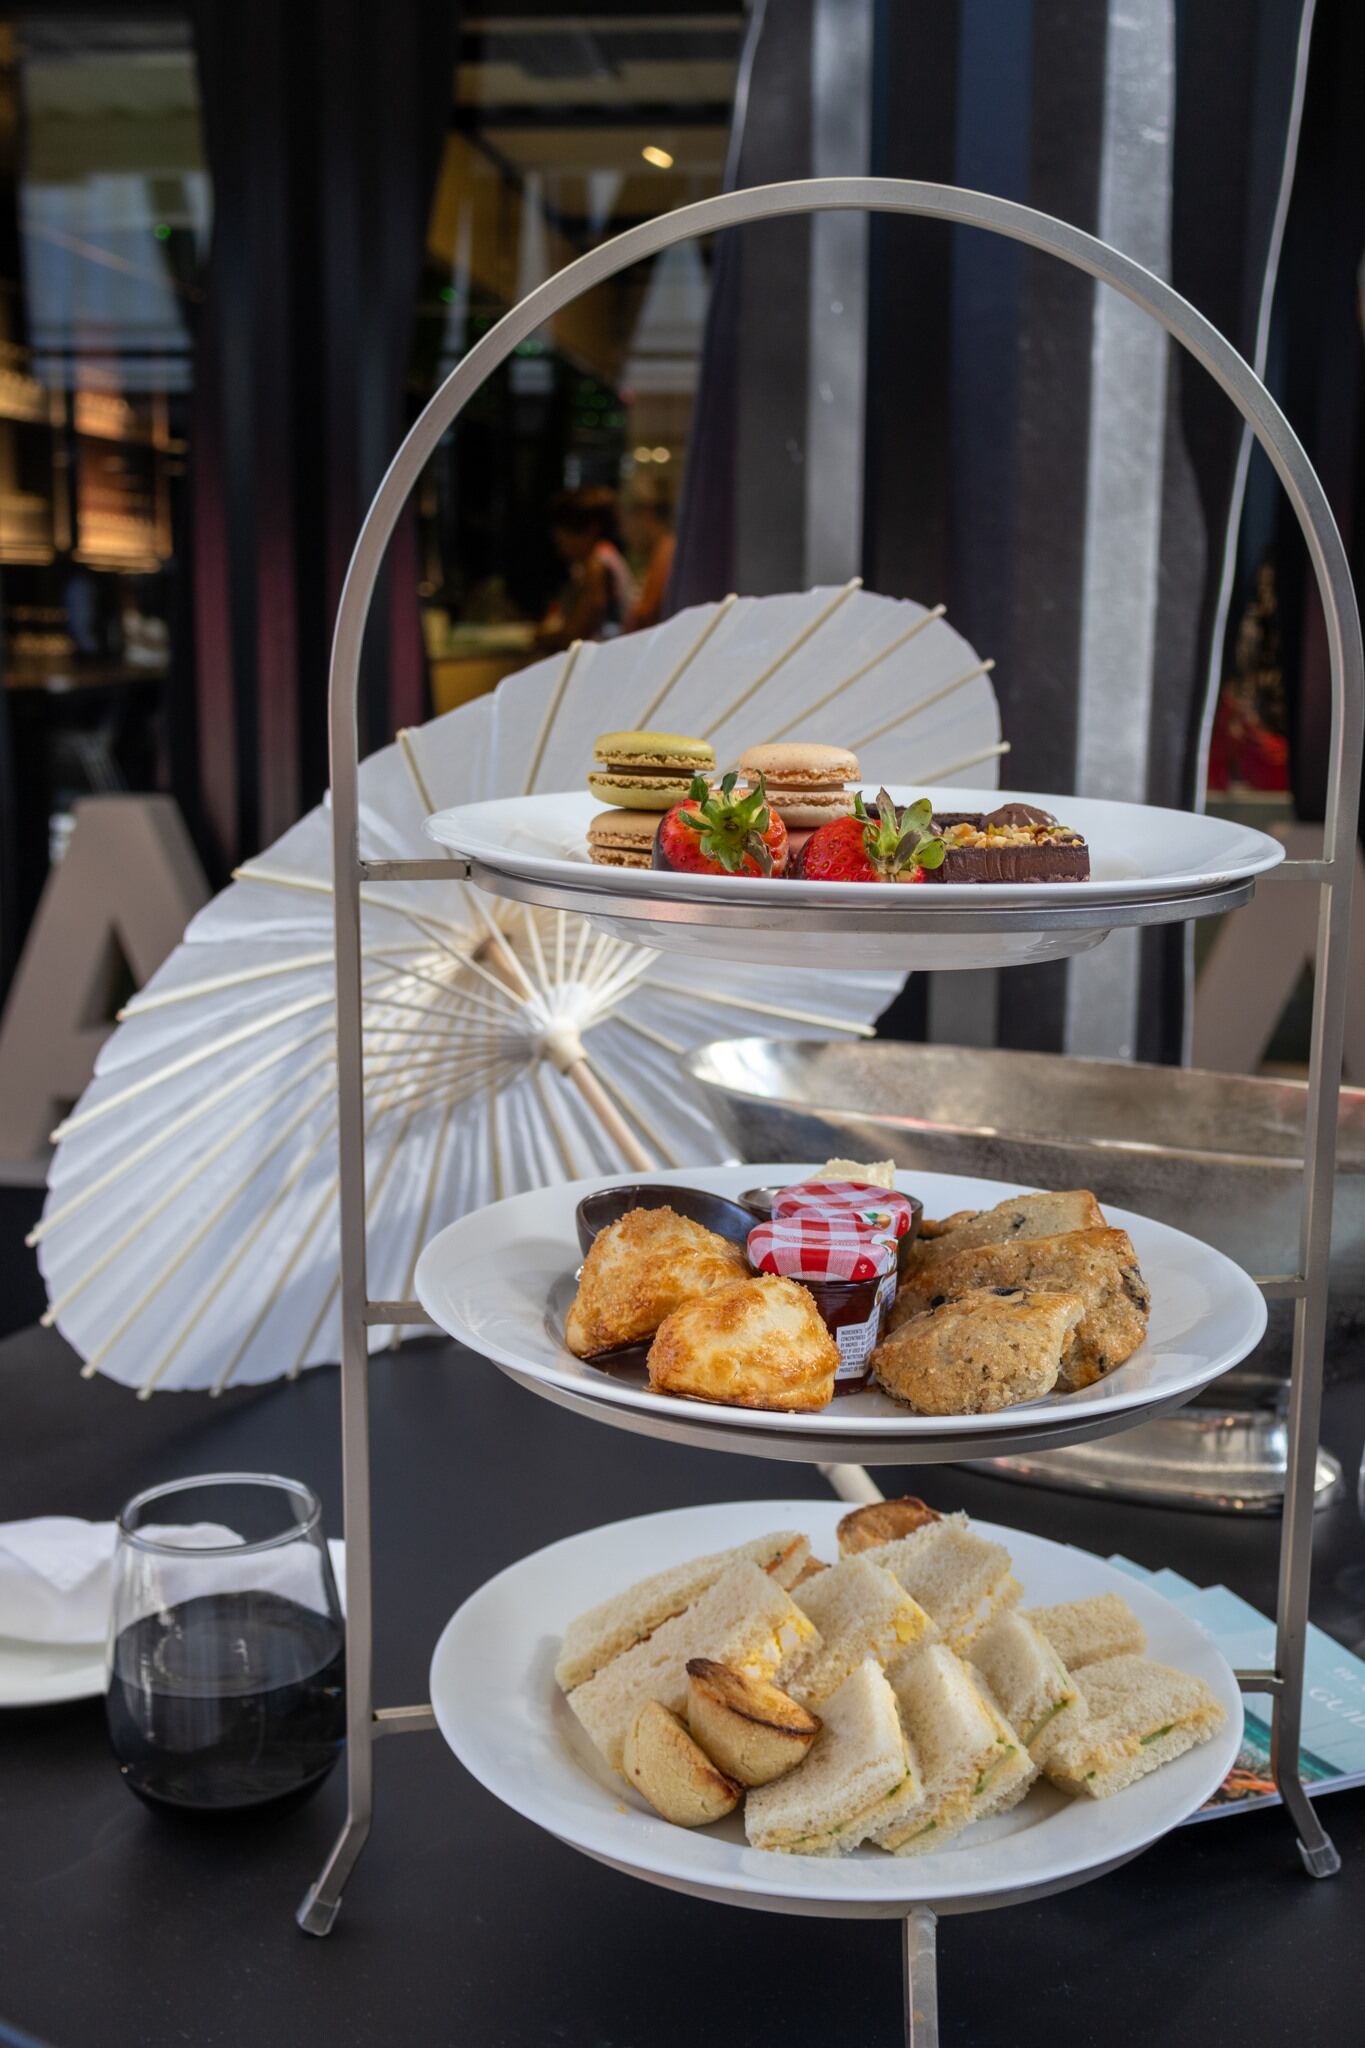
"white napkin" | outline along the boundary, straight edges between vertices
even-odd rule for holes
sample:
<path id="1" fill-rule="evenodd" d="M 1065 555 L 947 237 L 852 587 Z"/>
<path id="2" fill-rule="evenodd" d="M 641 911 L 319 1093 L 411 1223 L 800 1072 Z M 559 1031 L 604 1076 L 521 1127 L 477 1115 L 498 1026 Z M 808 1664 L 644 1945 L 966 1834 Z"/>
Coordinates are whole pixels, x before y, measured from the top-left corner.
<path id="1" fill-rule="evenodd" d="M 0 1525 L 0 1637 L 23 1642 L 50 1644 L 103 1644 L 107 1632 L 116 1526 L 113 1522 L 94 1523 L 71 1517 L 42 1517 Z M 175 1525 L 176 1546 L 187 1548 L 212 1547 L 239 1541 L 236 1533 L 220 1524 Z M 343 1612 L 345 1608 L 345 1543 L 333 1539 L 328 1546 Z M 142 1533 L 155 1538 L 159 1530 L 149 1526 Z"/>

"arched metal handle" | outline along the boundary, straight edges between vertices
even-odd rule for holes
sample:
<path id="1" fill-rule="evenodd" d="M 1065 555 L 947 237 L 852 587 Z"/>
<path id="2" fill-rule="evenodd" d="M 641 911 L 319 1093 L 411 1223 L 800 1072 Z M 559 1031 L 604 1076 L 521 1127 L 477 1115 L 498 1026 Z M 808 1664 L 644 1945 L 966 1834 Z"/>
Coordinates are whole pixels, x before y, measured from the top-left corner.
<path id="1" fill-rule="evenodd" d="M 471 398 L 523 339 L 593 286 L 660 250 L 728 227 L 817 211 L 856 210 L 922 216 L 980 228 L 1049 253 L 1118 290 L 1155 319 L 1212 375 L 1246 421 L 1280 477 L 1305 537 L 1325 613 L 1331 670 L 1332 726 L 1326 813 L 1327 857 L 1334 858 L 1353 839 L 1365 719 L 1365 677 L 1359 621 L 1348 562 L 1324 491 L 1289 423 L 1259 378 L 1225 338 L 1171 287 L 1136 262 L 1077 228 L 1015 202 L 954 187 L 893 179 L 845 178 L 796 181 L 722 194 L 640 224 L 574 261 L 518 303 L 470 350 L 432 397 L 397 452 L 364 519 L 343 588 L 332 651 L 328 694 L 335 847 L 341 859 L 355 858 L 356 706 L 361 645 L 380 563 L 404 502 L 441 437 Z"/>

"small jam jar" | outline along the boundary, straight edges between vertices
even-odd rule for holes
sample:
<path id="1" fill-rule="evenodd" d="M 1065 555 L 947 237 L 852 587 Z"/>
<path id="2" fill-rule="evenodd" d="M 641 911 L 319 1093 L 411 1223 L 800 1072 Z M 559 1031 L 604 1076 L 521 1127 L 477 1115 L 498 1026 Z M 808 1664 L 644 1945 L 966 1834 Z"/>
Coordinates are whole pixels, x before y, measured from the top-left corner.
<path id="1" fill-rule="evenodd" d="M 851 1214 L 873 1230 L 892 1239 L 898 1249 L 898 1264 L 902 1271 L 918 1231 L 923 1206 L 917 1198 L 872 1184 L 847 1181 L 795 1183 L 777 1192 L 771 1205 L 774 1220 L 796 1215 Z"/>
<path id="2" fill-rule="evenodd" d="M 895 1291 L 896 1253 L 894 1242 L 846 1214 L 824 1216 L 801 1214 L 758 1224 L 748 1237 L 749 1258 L 756 1270 L 792 1277 L 808 1289 L 839 1351 L 834 1390 L 837 1395 L 858 1392 L 869 1382 L 871 1354 L 882 1334 L 885 1315 Z"/>

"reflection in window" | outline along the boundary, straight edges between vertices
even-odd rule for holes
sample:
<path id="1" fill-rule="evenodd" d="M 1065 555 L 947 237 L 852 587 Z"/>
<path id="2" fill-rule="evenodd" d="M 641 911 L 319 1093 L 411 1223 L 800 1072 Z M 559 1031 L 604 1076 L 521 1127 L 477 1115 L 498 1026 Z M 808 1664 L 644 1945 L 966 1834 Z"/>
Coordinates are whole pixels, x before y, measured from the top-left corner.
<path id="1" fill-rule="evenodd" d="M 695 397 L 709 285 L 710 248 L 689 242 L 604 284 L 522 343 L 508 365 L 473 399 L 431 464 L 421 488 L 424 617 L 437 709 L 450 708 L 588 624 L 592 638 L 634 629 L 657 618 L 671 555 L 671 530 Z M 577 256 L 628 226 L 720 190 L 743 10 L 654 5 L 633 16 L 565 15 L 550 21 L 510 7 L 488 11 L 462 36 L 451 126 L 428 228 L 428 269 L 413 378 L 422 398 L 511 305 Z"/>
<path id="2" fill-rule="evenodd" d="M 176 579 L 185 573 L 177 529 L 193 377 L 193 335 L 210 224 L 210 191 L 202 154 L 196 73 L 187 20 L 49 18 L 34 10 L 0 23 L 0 529 L 6 698 L 11 714 L 19 919 L 27 917 L 52 852 L 60 854 L 73 800 L 90 791 L 156 788 L 166 782 L 164 735 Z"/>

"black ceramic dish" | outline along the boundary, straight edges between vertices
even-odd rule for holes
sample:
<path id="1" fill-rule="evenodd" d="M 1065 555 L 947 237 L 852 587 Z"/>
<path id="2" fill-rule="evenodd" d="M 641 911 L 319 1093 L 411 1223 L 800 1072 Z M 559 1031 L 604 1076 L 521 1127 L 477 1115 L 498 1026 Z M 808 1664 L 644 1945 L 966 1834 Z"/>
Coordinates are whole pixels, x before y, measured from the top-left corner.
<path id="1" fill-rule="evenodd" d="M 586 1255 L 599 1232 L 633 1209 L 668 1207 L 704 1228 L 743 1248 L 756 1219 L 752 1211 L 741 1203 L 699 1189 L 644 1183 L 623 1183 L 586 1195 L 576 1207 L 575 1222 L 581 1251 Z"/>

